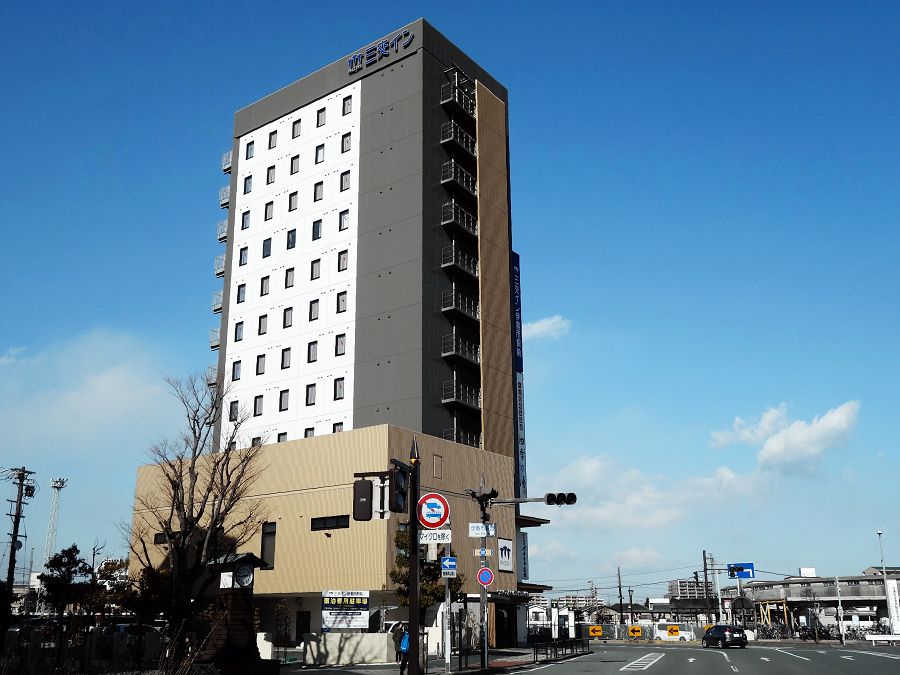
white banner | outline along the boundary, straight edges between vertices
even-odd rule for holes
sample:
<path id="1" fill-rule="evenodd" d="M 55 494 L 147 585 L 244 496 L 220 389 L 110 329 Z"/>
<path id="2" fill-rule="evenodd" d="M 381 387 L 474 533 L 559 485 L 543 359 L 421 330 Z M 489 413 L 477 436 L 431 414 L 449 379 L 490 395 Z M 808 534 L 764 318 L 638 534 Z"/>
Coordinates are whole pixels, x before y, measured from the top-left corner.
<path id="1" fill-rule="evenodd" d="M 528 534 L 520 531 L 516 534 L 517 542 L 519 580 L 528 580 Z"/>
<path id="2" fill-rule="evenodd" d="M 358 629 L 369 629 L 369 591 L 322 590 L 322 627 L 325 632 L 335 628 Z"/>
<path id="3" fill-rule="evenodd" d="M 888 614 L 890 618 L 892 634 L 896 635 L 900 634 L 900 594 L 898 594 L 898 583 L 896 579 L 888 579 L 886 582 L 886 591 Z"/>
<path id="4" fill-rule="evenodd" d="M 513 540 L 498 538 L 498 571 L 513 572 Z"/>
<path id="5" fill-rule="evenodd" d="M 451 530 L 419 530 L 419 544 L 448 544 L 452 543 L 452 537 Z"/>

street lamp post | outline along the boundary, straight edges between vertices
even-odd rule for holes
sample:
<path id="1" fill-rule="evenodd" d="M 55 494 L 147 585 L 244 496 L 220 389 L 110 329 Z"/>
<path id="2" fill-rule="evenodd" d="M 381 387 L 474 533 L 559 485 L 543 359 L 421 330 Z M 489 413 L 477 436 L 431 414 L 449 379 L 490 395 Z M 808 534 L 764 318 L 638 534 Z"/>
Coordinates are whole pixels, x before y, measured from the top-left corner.
<path id="1" fill-rule="evenodd" d="M 896 624 L 900 621 L 900 617 L 895 617 L 888 591 L 888 582 L 885 565 L 884 558 L 883 540 L 882 539 L 883 532 L 879 529 L 876 533 L 878 537 L 880 551 L 882 572 L 886 606 L 889 621 L 892 633 L 897 630 Z"/>

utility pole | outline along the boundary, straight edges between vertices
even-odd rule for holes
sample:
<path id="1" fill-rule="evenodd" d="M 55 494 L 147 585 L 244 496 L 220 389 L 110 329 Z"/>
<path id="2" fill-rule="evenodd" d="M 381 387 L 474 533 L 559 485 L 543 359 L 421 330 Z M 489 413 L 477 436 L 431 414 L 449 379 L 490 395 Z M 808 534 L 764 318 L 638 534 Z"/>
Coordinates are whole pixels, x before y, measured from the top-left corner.
<path id="1" fill-rule="evenodd" d="M 707 556 L 706 550 L 703 550 L 703 564 L 704 586 L 704 594 L 706 610 L 706 620 L 708 624 L 711 619 L 710 600 L 708 591 L 709 587 L 708 575 Z"/>
<path id="2" fill-rule="evenodd" d="M 620 625 L 624 625 L 623 604 L 623 597 L 620 566 L 617 566 L 618 585 L 619 597 L 619 605 Z"/>
<path id="3" fill-rule="evenodd" d="M 843 619 L 844 617 L 841 598 L 839 577 L 836 574 L 835 579 L 835 584 L 837 595 L 837 614 L 840 638 L 842 646 L 845 645 L 844 623 Z"/>
<path id="4" fill-rule="evenodd" d="M 9 514 L 13 520 L 13 528 L 10 542 L 10 555 L 6 580 L 6 602 L 11 606 L 14 596 L 13 589 L 16 564 L 16 553 L 22 545 L 19 539 L 19 531 L 22 518 L 24 498 L 34 496 L 34 484 L 28 477 L 35 472 L 29 471 L 24 467 L 7 470 L 7 476 L 17 484 L 17 495 L 15 500 L 8 500 L 13 506 L 13 513 Z"/>
<path id="5" fill-rule="evenodd" d="M 633 590 L 631 587 L 628 588 L 629 602 L 630 621 L 633 626 L 634 622 L 633 598 Z"/>
<path id="6" fill-rule="evenodd" d="M 723 604 L 720 586 L 719 575 L 719 571 L 716 566 L 713 556 L 709 553 L 709 559 L 715 575 L 716 596 L 718 601 L 718 621 L 720 624 L 723 620 L 724 615 Z"/>
<path id="7" fill-rule="evenodd" d="M 418 503 L 420 494 L 420 457 L 415 436 L 410 450 L 409 463 L 411 468 L 410 477 L 410 495 L 408 500 L 409 514 L 409 526 L 411 546 L 409 572 L 409 659 L 408 663 L 409 675 L 419 675 L 420 671 L 419 609 L 420 581 L 419 567 L 420 563 L 419 546 L 419 536 Z"/>

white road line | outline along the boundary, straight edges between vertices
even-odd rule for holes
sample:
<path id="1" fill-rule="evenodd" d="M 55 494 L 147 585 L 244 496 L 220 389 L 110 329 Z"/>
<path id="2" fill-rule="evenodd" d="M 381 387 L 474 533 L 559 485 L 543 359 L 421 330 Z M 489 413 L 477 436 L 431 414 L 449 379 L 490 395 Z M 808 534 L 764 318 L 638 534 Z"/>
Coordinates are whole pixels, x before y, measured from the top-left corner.
<path id="1" fill-rule="evenodd" d="M 736 666 L 732 665 L 731 668 L 734 672 L 739 672 L 738 668 Z"/>
<path id="2" fill-rule="evenodd" d="M 847 650 L 854 653 L 891 659 L 900 660 L 900 656 L 874 652 L 861 651 L 857 650 Z"/>
<path id="3" fill-rule="evenodd" d="M 843 655 L 839 657 L 845 659 L 850 660 L 854 660 L 854 657 L 845 655 Z"/>
<path id="4" fill-rule="evenodd" d="M 781 649 L 776 648 L 775 651 L 800 659 L 808 661 L 810 661 L 810 659 L 805 657 L 799 656 L 783 650 Z"/>
<path id="5" fill-rule="evenodd" d="M 760 659 L 764 661 L 768 662 L 771 660 L 767 657 L 760 657 Z"/>
<path id="6" fill-rule="evenodd" d="M 635 660 L 619 669 L 620 671 L 645 671 L 661 659 L 665 655 L 662 653 L 650 653 Z"/>

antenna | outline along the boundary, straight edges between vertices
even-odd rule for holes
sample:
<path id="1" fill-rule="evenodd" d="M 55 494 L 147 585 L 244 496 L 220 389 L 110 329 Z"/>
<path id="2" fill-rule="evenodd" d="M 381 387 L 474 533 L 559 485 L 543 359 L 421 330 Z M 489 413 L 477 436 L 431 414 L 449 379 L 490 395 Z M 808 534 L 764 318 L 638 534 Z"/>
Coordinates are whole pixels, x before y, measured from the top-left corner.
<path id="1" fill-rule="evenodd" d="M 61 490 L 67 485 L 67 479 L 63 478 L 58 478 L 51 481 L 50 486 L 52 490 L 50 515 L 46 541 L 42 569 L 43 573 L 47 571 L 47 564 L 51 556 L 55 553 L 57 534 L 60 499 Z M 38 613 L 41 614 L 47 610 L 45 593 L 42 585 L 39 591 L 38 608 Z"/>

